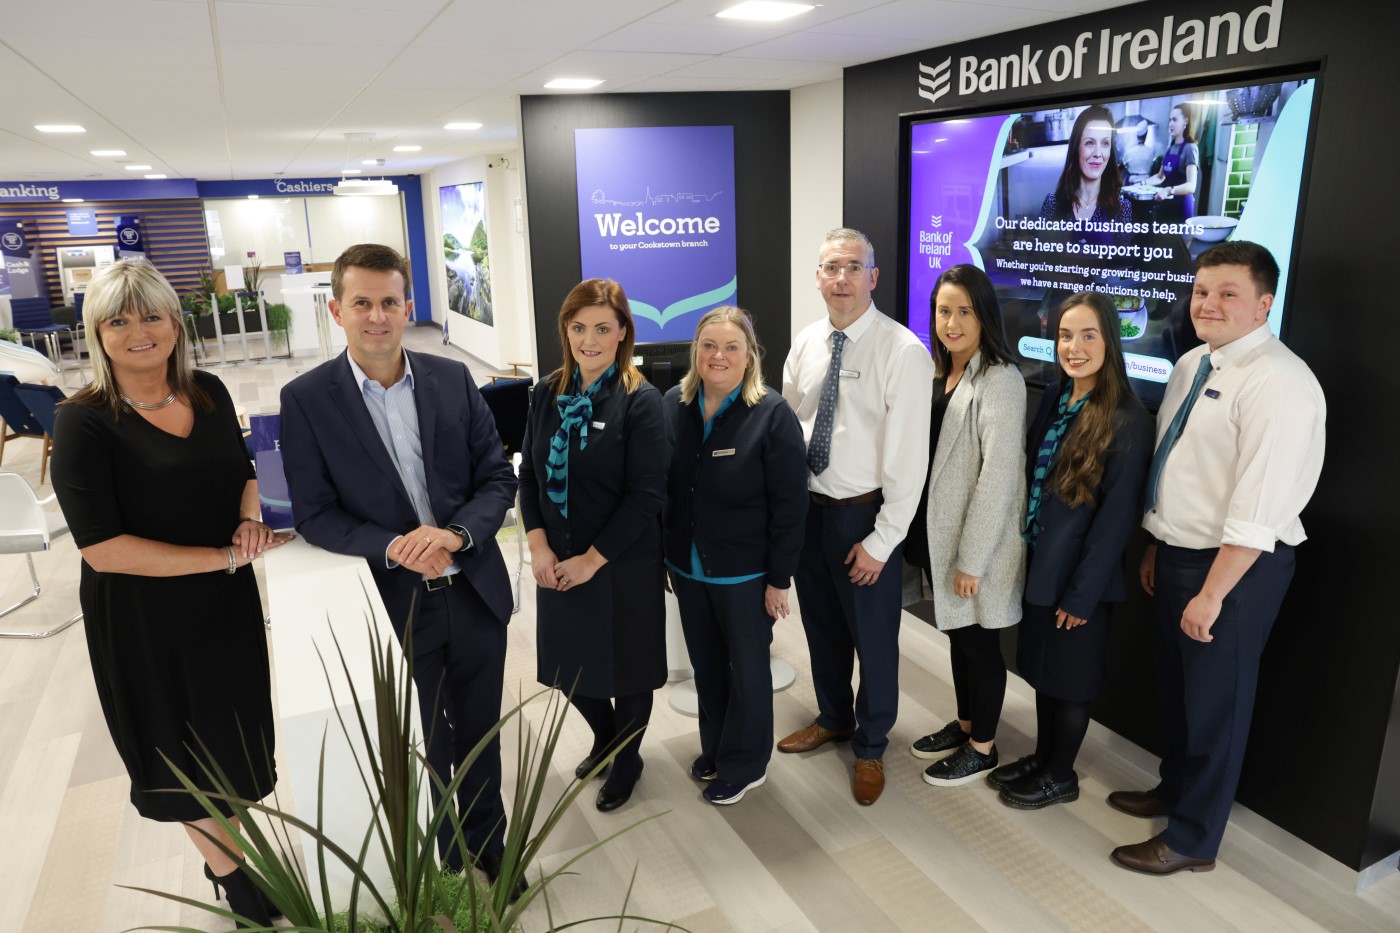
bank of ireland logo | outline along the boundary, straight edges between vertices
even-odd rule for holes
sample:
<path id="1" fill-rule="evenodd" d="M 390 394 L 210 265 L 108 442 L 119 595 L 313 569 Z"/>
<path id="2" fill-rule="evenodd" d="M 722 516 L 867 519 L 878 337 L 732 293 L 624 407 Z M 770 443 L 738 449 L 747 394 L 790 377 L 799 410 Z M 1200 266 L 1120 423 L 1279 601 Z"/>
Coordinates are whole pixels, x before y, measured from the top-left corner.
<path id="1" fill-rule="evenodd" d="M 12 232 L 7 232 L 0 237 L 0 246 L 6 249 L 17 251 L 23 248 L 23 239 L 18 233 Z"/>
<path id="2" fill-rule="evenodd" d="M 921 63 L 919 65 L 920 74 L 918 80 L 920 86 L 917 93 L 931 102 L 935 102 L 950 91 L 951 75 L 951 55 L 945 61 L 933 68 Z"/>
<path id="3" fill-rule="evenodd" d="M 126 246 L 132 246 L 136 245 L 139 239 L 139 234 L 135 228 L 128 227 L 121 230 L 119 236 L 122 244 Z"/>

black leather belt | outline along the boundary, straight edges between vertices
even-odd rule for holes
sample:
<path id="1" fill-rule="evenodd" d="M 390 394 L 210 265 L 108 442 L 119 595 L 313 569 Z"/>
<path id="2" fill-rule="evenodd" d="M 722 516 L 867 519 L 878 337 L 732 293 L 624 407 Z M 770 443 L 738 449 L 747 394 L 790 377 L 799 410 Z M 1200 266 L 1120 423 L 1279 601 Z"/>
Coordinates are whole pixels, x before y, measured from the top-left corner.
<path id="1" fill-rule="evenodd" d="M 432 593 L 452 585 L 456 575 L 441 576 L 435 579 L 422 581 L 425 591 Z"/>
<path id="2" fill-rule="evenodd" d="M 870 492 L 844 499 L 838 499 L 815 492 L 809 492 L 811 500 L 814 504 L 830 507 L 850 506 L 868 504 L 882 500 L 882 491 L 877 489 Z"/>

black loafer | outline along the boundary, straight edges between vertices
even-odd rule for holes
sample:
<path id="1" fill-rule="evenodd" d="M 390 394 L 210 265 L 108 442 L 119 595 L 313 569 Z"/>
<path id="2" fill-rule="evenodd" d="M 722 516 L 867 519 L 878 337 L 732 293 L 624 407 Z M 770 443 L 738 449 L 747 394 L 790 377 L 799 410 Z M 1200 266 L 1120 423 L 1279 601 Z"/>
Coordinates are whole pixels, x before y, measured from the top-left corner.
<path id="1" fill-rule="evenodd" d="M 486 875 L 491 885 L 495 885 L 502 871 L 502 852 L 494 852 L 482 853 L 477 860 L 477 865 Z M 518 879 L 511 893 L 510 902 L 514 903 L 524 894 L 527 886 L 524 877 Z"/>
<path id="2" fill-rule="evenodd" d="M 1079 796 L 1079 788 L 1076 774 L 1072 773 L 1069 779 L 1063 782 L 1055 782 L 1047 771 L 1041 771 L 1025 777 L 1000 791 L 999 798 L 1002 803 L 1013 808 L 1027 810 L 1037 810 L 1057 803 L 1075 801 Z"/>
<path id="3" fill-rule="evenodd" d="M 584 758 L 578 765 L 575 770 L 575 778 L 582 781 L 587 779 L 591 771 L 596 767 L 599 760 L 606 755 L 604 753 L 598 753 L 597 755 L 591 754 Z M 610 762 L 602 768 L 595 777 L 602 777 L 606 775 L 610 767 Z"/>
<path id="4" fill-rule="evenodd" d="M 602 812 L 611 812 L 621 807 L 629 801 L 641 774 L 641 770 L 639 766 L 636 775 L 631 781 L 615 786 L 614 781 L 618 775 L 615 770 L 613 778 L 606 782 L 597 795 L 595 803 L 597 809 Z"/>
<path id="5" fill-rule="evenodd" d="M 1042 761 L 1035 755 L 1028 755 L 995 769 L 989 773 L 986 779 L 988 784 L 998 790 L 1003 790 L 1024 778 L 1040 770 Z"/>

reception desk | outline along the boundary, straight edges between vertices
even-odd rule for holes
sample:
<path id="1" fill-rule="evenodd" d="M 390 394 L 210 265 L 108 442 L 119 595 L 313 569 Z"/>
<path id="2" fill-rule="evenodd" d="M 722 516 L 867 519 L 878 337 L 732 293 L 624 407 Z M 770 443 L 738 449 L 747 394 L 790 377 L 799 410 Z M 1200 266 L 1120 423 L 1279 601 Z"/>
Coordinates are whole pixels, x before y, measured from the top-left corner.
<path id="1" fill-rule="evenodd" d="M 354 758 L 365 760 L 351 688 L 368 709 L 373 703 L 371 631 L 376 642 L 390 644 L 396 664 L 401 663 L 399 644 L 364 559 L 331 553 L 298 539 L 264 555 L 271 620 L 269 632 L 279 721 L 278 758 L 282 788 L 290 787 L 291 801 L 283 797 L 279 806 L 314 824 L 318 805 L 318 777 L 323 738 L 325 747 L 325 780 L 321 799 L 324 831 L 338 845 L 350 852 L 358 852 L 371 818 L 371 804 Z M 339 910 L 348 906 L 352 875 L 328 854 L 327 879 L 333 901 Z M 365 867 L 382 894 L 388 891 L 389 873 L 379 845 L 370 844 Z M 319 889 L 315 840 L 292 832 L 303 848 L 300 856 L 313 892 Z M 416 736 L 420 731 L 415 699 L 412 727 Z M 337 713 L 352 730 L 348 742 Z M 373 729 L 372 712 L 366 713 Z"/>

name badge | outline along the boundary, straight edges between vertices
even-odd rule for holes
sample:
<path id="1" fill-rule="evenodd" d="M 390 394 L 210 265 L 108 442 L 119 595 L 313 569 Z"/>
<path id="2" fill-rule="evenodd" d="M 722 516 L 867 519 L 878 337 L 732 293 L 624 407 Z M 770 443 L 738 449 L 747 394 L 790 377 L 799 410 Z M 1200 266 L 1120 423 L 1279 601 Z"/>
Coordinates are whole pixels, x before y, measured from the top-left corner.
<path id="1" fill-rule="evenodd" d="M 841 369 L 839 372 L 839 378 L 860 378 L 860 372 L 851 370 Z"/>
<path id="2" fill-rule="evenodd" d="M 1212 399 L 1220 399 L 1221 394 L 1218 390 L 1214 389 L 1206 389 L 1204 393 L 1206 396 Z"/>
<path id="3" fill-rule="evenodd" d="M 736 452 L 736 448 L 731 448 L 727 449 L 718 449 L 712 452 L 712 457 L 718 457 L 733 456 Z"/>
<path id="4" fill-rule="evenodd" d="M 598 430 L 603 430 L 605 427 L 605 423 L 596 421 L 591 423 L 591 428 Z"/>

